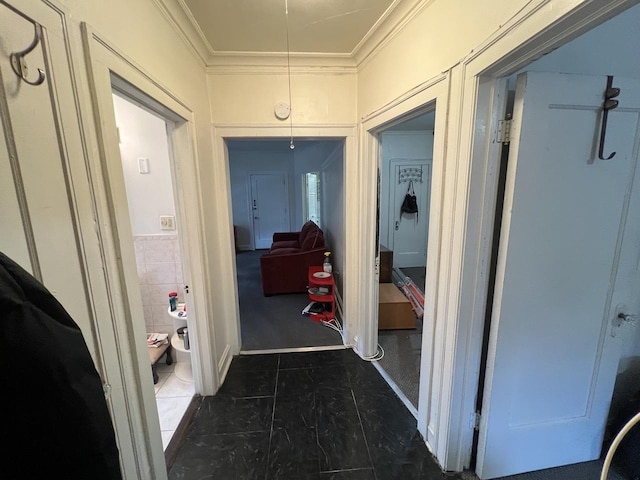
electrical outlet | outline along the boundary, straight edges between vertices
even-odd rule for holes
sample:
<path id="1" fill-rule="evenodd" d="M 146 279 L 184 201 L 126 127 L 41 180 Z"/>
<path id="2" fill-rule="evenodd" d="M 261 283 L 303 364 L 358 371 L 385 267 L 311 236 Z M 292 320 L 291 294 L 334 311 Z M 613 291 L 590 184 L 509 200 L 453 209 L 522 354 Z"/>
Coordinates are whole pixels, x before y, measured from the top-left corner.
<path id="1" fill-rule="evenodd" d="M 175 222 L 175 216 L 171 216 L 167 215 L 168 216 L 160 216 L 160 226 L 162 230 L 174 230 L 176 229 Z"/>

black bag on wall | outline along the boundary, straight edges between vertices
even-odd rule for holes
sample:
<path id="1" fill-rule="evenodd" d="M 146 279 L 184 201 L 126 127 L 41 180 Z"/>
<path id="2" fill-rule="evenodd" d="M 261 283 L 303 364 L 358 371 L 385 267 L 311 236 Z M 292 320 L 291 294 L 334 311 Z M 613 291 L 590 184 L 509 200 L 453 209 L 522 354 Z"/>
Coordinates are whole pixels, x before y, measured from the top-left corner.
<path id="1" fill-rule="evenodd" d="M 408 189 L 403 202 L 401 206 L 401 217 L 403 213 L 414 214 L 412 213 L 418 214 L 418 210 L 417 199 L 414 190 L 413 185 L 413 181 L 410 181 Z"/>

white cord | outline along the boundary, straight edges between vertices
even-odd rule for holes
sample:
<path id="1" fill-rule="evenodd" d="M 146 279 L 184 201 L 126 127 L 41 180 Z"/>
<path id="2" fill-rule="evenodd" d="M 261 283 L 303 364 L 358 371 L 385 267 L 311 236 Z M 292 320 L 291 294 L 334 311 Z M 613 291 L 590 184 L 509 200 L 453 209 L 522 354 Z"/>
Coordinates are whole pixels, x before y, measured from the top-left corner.
<path id="1" fill-rule="evenodd" d="M 360 356 L 363 360 L 370 361 L 372 362 L 381 360 L 384 356 L 385 354 L 384 350 L 380 344 L 379 343 L 377 347 L 377 351 L 375 355 L 371 357 L 366 357 Z"/>
<path id="2" fill-rule="evenodd" d="M 324 320 L 321 321 L 321 324 L 334 330 L 341 334 L 343 336 L 342 326 L 337 318 L 334 317 L 333 319 L 328 321 Z M 358 356 L 364 360 L 372 362 L 381 360 L 385 354 L 384 350 L 380 344 L 378 344 L 377 352 L 374 356 L 370 357 L 363 357 L 358 354 Z M 357 353 L 354 346 L 350 347 Z"/>
<path id="3" fill-rule="evenodd" d="M 611 463 L 616 450 L 624 437 L 636 424 L 640 422 L 640 411 L 626 423 L 614 439 L 611 445 L 605 458 L 601 475 L 600 480 L 606 480 Z"/>
<path id="4" fill-rule="evenodd" d="M 290 109 L 289 115 L 290 131 L 290 149 L 292 150 L 295 148 L 293 136 L 293 132 L 292 117 L 293 109 L 291 97 L 291 73 L 290 56 L 289 33 L 289 23 L 288 0 L 285 0 L 285 9 L 286 31 L 287 62 L 288 86 L 289 105 Z"/>

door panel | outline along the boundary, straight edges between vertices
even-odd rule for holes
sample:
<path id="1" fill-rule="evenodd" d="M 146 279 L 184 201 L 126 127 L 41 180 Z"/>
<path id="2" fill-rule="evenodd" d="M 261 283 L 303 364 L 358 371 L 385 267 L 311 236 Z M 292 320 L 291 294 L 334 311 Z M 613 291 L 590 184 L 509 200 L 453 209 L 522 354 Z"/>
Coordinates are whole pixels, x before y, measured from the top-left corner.
<path id="1" fill-rule="evenodd" d="M 271 247 L 274 232 L 290 230 L 288 207 L 288 190 L 285 174 L 251 174 L 252 209 L 254 232 L 254 243 L 257 250 Z"/>
<path id="2" fill-rule="evenodd" d="M 3 131 L 0 141 L 0 177 L 3 226 L 0 230 L 0 249 L 42 282 L 60 302 L 81 328 L 87 346 L 108 392 L 107 401 L 112 414 L 125 477 L 138 478 L 143 468 L 149 473 L 146 441 L 141 434 L 139 443 L 134 441 L 135 423 L 141 416 L 135 401 L 137 386 L 129 388 L 122 383 L 129 349 L 128 338 L 115 337 L 113 291 L 107 284 L 101 238 L 98 234 L 95 199 L 88 169 L 91 161 L 80 124 L 78 92 L 75 87 L 71 57 L 63 12 L 46 3 L 27 0 L 11 0 L 0 4 L 0 121 Z M 42 26 L 42 41 L 25 57 L 29 68 L 28 80 L 36 79 L 38 67 L 46 72 L 45 82 L 38 86 L 32 86 L 20 80 L 11 68 L 9 54 L 26 49 L 34 39 L 34 20 Z"/>
<path id="3" fill-rule="evenodd" d="M 390 181 L 389 196 L 389 234 L 390 244 L 388 248 L 393 250 L 393 267 L 422 267 L 426 266 L 427 237 L 429 217 L 431 173 L 431 162 L 426 160 L 420 161 L 410 161 L 390 160 L 389 175 Z M 401 214 L 400 210 L 409 186 L 408 182 L 398 180 L 405 177 L 403 172 L 413 172 L 420 171 L 419 176 L 423 181 L 413 181 L 413 187 L 418 204 L 418 214 Z"/>
<path id="4" fill-rule="evenodd" d="M 607 77 L 529 73 L 518 78 L 497 274 L 478 458 L 478 474 L 485 479 L 595 459 L 599 457 L 619 356 L 619 343 L 610 330 L 614 315 L 612 299 L 628 288 L 629 277 L 616 279 L 625 229 L 635 229 L 640 213 L 626 214 L 638 155 L 633 146 L 637 140 L 640 83 L 617 78 L 614 83 L 621 88 L 620 109 L 610 112 L 606 149 L 617 150 L 615 159 L 590 161 L 597 148 L 594 138 L 599 130 L 599 112 Z"/>

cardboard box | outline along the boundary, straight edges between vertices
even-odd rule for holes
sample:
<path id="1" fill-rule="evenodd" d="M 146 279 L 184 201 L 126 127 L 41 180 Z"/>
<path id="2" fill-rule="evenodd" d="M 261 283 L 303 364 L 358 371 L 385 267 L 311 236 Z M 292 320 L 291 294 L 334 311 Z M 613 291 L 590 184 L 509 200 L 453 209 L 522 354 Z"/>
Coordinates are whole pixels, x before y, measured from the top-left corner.
<path id="1" fill-rule="evenodd" d="M 386 247 L 380 244 L 380 268 L 379 283 L 392 283 L 393 252 Z"/>
<path id="2" fill-rule="evenodd" d="M 401 329 L 415 329 L 417 325 L 416 317 L 410 302 L 400 290 L 392 283 L 381 283 L 379 286 L 379 305 L 378 330 Z"/>

